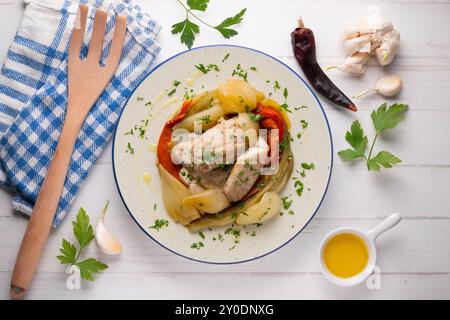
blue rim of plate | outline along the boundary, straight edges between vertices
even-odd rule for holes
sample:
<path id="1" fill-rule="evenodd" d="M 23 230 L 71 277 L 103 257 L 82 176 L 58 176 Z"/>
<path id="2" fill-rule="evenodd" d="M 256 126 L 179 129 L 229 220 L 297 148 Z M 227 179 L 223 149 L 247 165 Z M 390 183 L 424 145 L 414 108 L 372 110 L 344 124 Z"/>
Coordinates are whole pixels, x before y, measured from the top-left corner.
<path id="1" fill-rule="evenodd" d="M 114 154 L 117 131 L 118 124 L 120 121 L 125 108 L 124 107 L 119 116 L 116 129 L 113 136 L 112 155 L 112 164 L 115 183 L 121 199 L 129 214 L 141 230 L 149 237 L 163 248 L 177 255 L 190 260 L 207 264 L 220 265 L 225 265 L 238 264 L 253 261 L 269 255 L 284 247 L 300 234 L 310 222 L 316 214 L 322 203 L 328 190 L 333 167 L 333 143 L 330 126 L 325 112 L 322 105 L 315 92 L 311 88 L 309 84 L 299 74 L 286 64 L 280 60 L 270 55 L 259 50 L 243 46 L 226 44 L 218 44 L 214 45 L 210 45 L 202 46 L 183 51 L 171 57 L 160 63 L 154 68 L 140 81 L 127 100 L 125 107 L 134 93 L 147 78 L 155 71 L 163 65 L 175 58 L 186 53 L 196 50 L 215 47 L 231 47 L 243 49 L 258 53 L 270 58 L 283 66 L 289 70 L 304 83 L 315 99 L 319 106 L 325 120 L 327 126 L 331 149 L 330 168 L 326 186 L 321 199 L 318 204 L 314 212 L 305 224 L 297 233 L 284 243 L 276 248 L 264 254 L 248 259 L 238 261 L 226 262 L 220 262 L 208 261 L 197 259 L 184 255 L 169 248 L 150 235 L 140 224 L 133 215 L 126 202 L 122 194 L 117 180 Z"/>

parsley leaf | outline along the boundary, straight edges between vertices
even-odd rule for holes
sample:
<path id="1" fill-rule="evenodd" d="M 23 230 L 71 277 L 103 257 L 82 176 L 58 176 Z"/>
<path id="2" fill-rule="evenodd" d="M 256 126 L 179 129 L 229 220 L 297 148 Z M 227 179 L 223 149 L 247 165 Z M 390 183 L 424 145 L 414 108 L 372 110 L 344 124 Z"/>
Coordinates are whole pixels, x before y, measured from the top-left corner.
<path id="1" fill-rule="evenodd" d="M 372 112 L 371 115 L 372 120 L 377 133 L 378 135 L 382 132 L 387 129 L 391 129 L 395 128 L 398 124 L 400 122 L 405 118 L 404 112 L 407 110 L 408 106 L 404 104 L 394 104 L 388 107 L 386 103 L 382 104 L 377 110 Z"/>
<path id="2" fill-rule="evenodd" d="M 342 159 L 347 160 L 352 160 L 357 158 L 364 157 L 365 149 L 368 143 L 368 139 L 365 135 L 363 130 L 358 120 L 355 120 L 352 124 L 350 130 L 346 132 L 345 139 L 354 149 L 346 149 L 338 152 L 338 154 Z"/>
<path id="3" fill-rule="evenodd" d="M 228 27 L 241 23 L 239 22 L 241 22 L 246 11 L 246 9 L 242 9 L 241 11 L 234 16 L 233 17 L 229 17 L 227 18 L 218 25 L 214 27 L 217 30 L 223 35 L 223 37 L 228 39 L 238 34 L 239 33 L 235 30 Z"/>
<path id="4" fill-rule="evenodd" d="M 195 40 L 195 34 L 197 34 L 201 31 L 198 25 L 192 22 L 187 18 L 187 19 L 181 22 L 172 25 L 172 31 L 171 29 L 172 34 L 176 34 L 181 33 L 181 38 L 180 36 L 181 43 L 185 44 L 189 49 L 192 47 Z"/>
<path id="5" fill-rule="evenodd" d="M 232 17 L 227 18 L 220 23 L 219 25 L 215 26 L 206 22 L 199 17 L 194 11 L 199 11 L 204 12 L 208 9 L 209 0 L 187 0 L 186 4 L 180 0 L 176 1 L 182 6 L 186 13 L 186 19 L 180 22 L 173 24 L 171 32 L 174 35 L 181 34 L 180 39 L 182 44 L 184 44 L 190 49 L 194 43 L 196 34 L 200 33 L 200 27 L 189 19 L 193 17 L 204 25 L 216 30 L 222 34 L 225 38 L 229 38 L 238 34 L 238 32 L 230 27 L 241 22 L 245 13 L 246 9 L 241 10 L 239 13 Z"/>
<path id="6" fill-rule="evenodd" d="M 94 238 L 94 232 L 92 227 L 90 224 L 89 217 L 86 212 L 84 208 L 80 208 L 75 221 L 72 222 L 73 227 L 73 231 L 80 245 L 81 249 L 85 248 Z"/>
<path id="7" fill-rule="evenodd" d="M 379 135 L 387 129 L 394 129 L 405 117 L 405 111 L 407 110 L 408 106 L 404 104 L 394 104 L 388 107 L 386 103 L 385 103 L 371 113 L 371 118 L 376 131 L 376 134 L 372 142 L 368 156 L 366 156 L 365 151 L 368 141 L 367 137 L 364 132 L 360 124 L 357 120 L 353 122 L 350 131 L 347 131 L 345 137 L 346 140 L 352 148 L 339 151 L 338 154 L 343 160 L 350 161 L 359 158 L 363 158 L 366 160 L 368 171 L 380 171 L 381 166 L 385 168 L 391 168 L 402 161 L 399 158 L 387 151 L 380 151 L 376 156 L 372 157 L 372 154 L 375 143 Z"/>
<path id="8" fill-rule="evenodd" d="M 72 222 L 73 226 L 73 231 L 77 240 L 79 245 L 79 250 L 76 246 L 65 239 L 62 240 L 61 248 L 59 250 L 61 254 L 57 256 L 57 258 L 61 264 L 76 265 L 80 270 L 80 274 L 83 279 L 94 281 L 93 274 L 97 273 L 109 267 L 106 264 L 93 258 L 88 258 L 82 261 L 78 261 L 79 258 L 84 249 L 89 245 L 94 238 L 94 234 L 92 226 L 90 223 L 89 218 L 84 208 L 80 208 L 77 215 L 76 220 Z"/>
<path id="9" fill-rule="evenodd" d="M 382 166 L 385 168 L 392 168 L 392 166 L 401 162 L 401 160 L 397 157 L 390 153 L 386 151 L 380 151 L 376 156 L 368 160 L 368 169 L 371 171 L 380 171 L 380 166 Z"/>
<path id="10" fill-rule="evenodd" d="M 62 247 L 59 249 L 62 254 L 62 255 L 57 256 L 57 259 L 60 260 L 61 264 L 72 264 L 75 262 L 77 250 L 75 246 L 65 239 L 63 239 L 62 242 Z"/>
<path id="11" fill-rule="evenodd" d="M 206 11 L 209 1 L 210 0 L 188 0 L 187 3 L 187 4 L 191 10 Z"/>
<path id="12" fill-rule="evenodd" d="M 103 270 L 108 268 L 108 266 L 100 261 L 97 260 L 93 258 L 88 258 L 88 259 L 75 263 L 75 265 L 79 267 L 81 276 L 82 278 L 87 280 L 94 281 L 93 274 L 98 273 Z"/>

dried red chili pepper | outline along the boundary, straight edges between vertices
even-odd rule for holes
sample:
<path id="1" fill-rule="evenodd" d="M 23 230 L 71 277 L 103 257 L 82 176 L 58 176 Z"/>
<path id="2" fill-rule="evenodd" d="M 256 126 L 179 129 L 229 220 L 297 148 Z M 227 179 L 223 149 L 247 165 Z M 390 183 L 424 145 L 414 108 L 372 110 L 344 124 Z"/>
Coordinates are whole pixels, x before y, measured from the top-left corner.
<path id="1" fill-rule="evenodd" d="M 305 28 L 301 19 L 299 19 L 298 26 L 291 34 L 291 41 L 295 57 L 313 88 L 330 101 L 335 104 L 344 107 L 353 111 L 357 111 L 355 104 L 331 81 L 323 71 L 317 61 L 314 35 L 311 29 Z"/>

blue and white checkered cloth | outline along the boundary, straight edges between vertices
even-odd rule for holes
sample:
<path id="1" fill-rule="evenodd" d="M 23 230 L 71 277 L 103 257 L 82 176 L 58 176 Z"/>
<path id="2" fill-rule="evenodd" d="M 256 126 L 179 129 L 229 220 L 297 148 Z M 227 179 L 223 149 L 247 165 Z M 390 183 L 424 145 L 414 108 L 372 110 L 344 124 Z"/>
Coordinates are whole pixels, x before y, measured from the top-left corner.
<path id="1" fill-rule="evenodd" d="M 79 3 L 75 1 L 59 0 L 28 0 L 21 25 L 9 50 L 0 75 L 0 185 L 12 189 L 16 194 L 13 200 L 13 206 L 16 210 L 30 214 L 54 152 L 63 122 L 67 103 L 67 59 L 69 42 Z M 92 166 L 110 138 L 116 126 L 120 112 L 131 93 L 152 67 L 153 61 L 161 49 L 155 39 L 160 29 L 159 25 L 138 6 L 127 0 L 108 1 L 104 0 L 86 0 L 80 2 L 90 6 L 86 43 L 89 41 L 93 24 L 94 10 L 99 7 L 109 11 L 106 39 L 106 52 L 114 29 L 114 16 L 118 13 L 127 17 L 127 32 L 121 60 L 117 71 L 110 83 L 89 113 L 76 142 L 60 203 L 53 222 L 54 227 L 59 225 L 69 209 L 70 205 Z M 88 49 L 86 45 L 82 48 L 82 54 L 86 55 Z"/>

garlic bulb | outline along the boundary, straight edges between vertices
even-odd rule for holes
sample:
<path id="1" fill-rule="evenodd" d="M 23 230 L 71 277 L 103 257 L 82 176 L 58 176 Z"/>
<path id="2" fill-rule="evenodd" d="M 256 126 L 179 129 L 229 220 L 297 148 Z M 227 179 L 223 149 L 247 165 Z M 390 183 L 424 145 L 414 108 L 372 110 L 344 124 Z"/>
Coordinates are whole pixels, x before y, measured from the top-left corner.
<path id="1" fill-rule="evenodd" d="M 109 201 L 108 200 L 101 213 L 96 226 L 95 235 L 96 242 L 102 251 L 104 253 L 110 255 L 118 255 L 121 251 L 121 245 L 118 241 L 113 238 L 106 228 L 104 224 L 104 219 L 107 209 L 109 205 Z"/>
<path id="2" fill-rule="evenodd" d="M 402 81 L 400 77 L 396 75 L 390 75 L 392 76 L 388 76 L 378 79 L 375 84 L 375 87 L 371 89 L 365 91 L 361 93 L 354 97 L 354 98 L 358 98 L 372 92 L 377 92 L 382 95 L 386 97 L 389 97 L 397 95 L 401 90 L 402 86 Z"/>
<path id="3" fill-rule="evenodd" d="M 380 65 L 384 66 L 392 62 L 398 51 L 400 37 L 400 33 L 394 29 L 393 24 L 382 17 L 379 7 L 375 6 L 369 6 L 365 16 L 352 24 L 346 26 L 344 32 L 344 50 L 348 56 L 343 65 L 332 66 L 327 69 L 335 68 L 342 71 L 360 75 L 365 72 L 365 66 L 371 54 L 376 56 Z M 368 54 L 366 56 L 359 54 Z"/>

